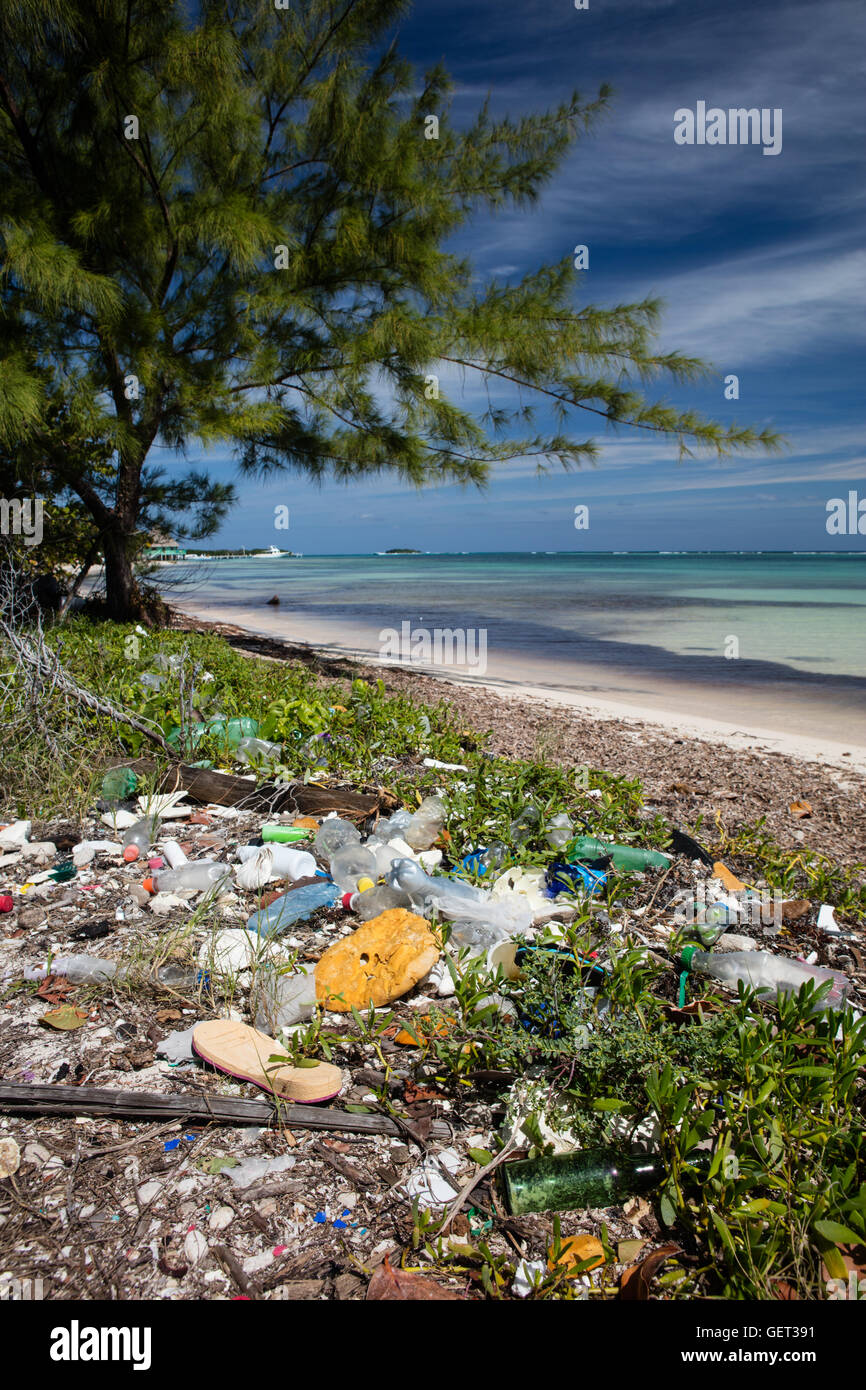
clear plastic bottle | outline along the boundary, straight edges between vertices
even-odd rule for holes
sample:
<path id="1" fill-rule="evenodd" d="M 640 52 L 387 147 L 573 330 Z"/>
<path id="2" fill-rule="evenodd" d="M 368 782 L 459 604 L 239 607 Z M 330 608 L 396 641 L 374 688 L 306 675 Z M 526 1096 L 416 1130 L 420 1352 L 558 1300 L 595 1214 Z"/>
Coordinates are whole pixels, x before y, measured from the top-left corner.
<path id="1" fill-rule="evenodd" d="M 253 989 L 254 1027 L 267 1036 L 274 1036 L 278 1029 L 290 1027 L 311 1018 L 315 1010 L 317 997 L 314 972 L 293 974 L 280 973 L 268 967 L 257 972 Z"/>
<path id="2" fill-rule="evenodd" d="M 524 807 L 512 823 L 510 829 L 510 836 L 512 843 L 519 846 L 536 837 L 541 827 L 541 813 L 533 803 L 529 802 Z"/>
<path id="3" fill-rule="evenodd" d="M 256 737 L 246 736 L 240 739 L 237 745 L 236 754 L 238 761 L 246 765 L 261 761 L 272 762 L 278 761 L 282 755 L 282 745 Z"/>
<path id="4" fill-rule="evenodd" d="M 72 984 L 99 983 L 112 978 L 116 975 L 118 967 L 116 962 L 84 954 L 75 954 L 68 956 L 55 956 L 51 961 L 51 973 L 64 977 Z"/>
<path id="5" fill-rule="evenodd" d="M 386 911 L 397 908 L 408 909 L 411 905 L 411 900 L 408 894 L 402 890 L 383 883 L 364 891 L 343 894 L 343 906 L 363 921 L 369 921 Z"/>
<path id="6" fill-rule="evenodd" d="M 378 875 L 378 867 L 376 857 L 369 849 L 359 844 L 346 844 L 333 854 L 330 860 L 330 873 L 333 880 L 345 891 L 363 890 L 366 881 L 368 886 L 372 886 Z"/>
<path id="7" fill-rule="evenodd" d="M 720 954 L 701 951 L 694 947 L 686 947 L 682 954 L 683 963 L 688 970 L 701 972 L 734 988 L 742 981 L 747 987 L 769 994 L 797 992 L 802 984 L 812 981 L 818 984 L 831 983 L 829 994 L 817 1007 L 821 1009 L 841 1008 L 852 989 L 850 980 L 840 972 L 760 951 L 736 951 Z"/>
<path id="8" fill-rule="evenodd" d="M 325 858 L 329 859 L 339 849 L 345 845 L 353 843 L 359 844 L 361 839 L 360 833 L 356 827 L 350 822 L 334 817 L 325 820 L 319 828 L 314 841 L 314 849 Z"/>
<path id="9" fill-rule="evenodd" d="M 443 829 L 446 817 L 446 806 L 439 796 L 430 796 L 423 799 L 418 809 L 411 818 L 403 834 L 405 841 L 414 851 L 423 851 L 431 848 Z"/>
<path id="10" fill-rule="evenodd" d="M 388 885 L 404 890 L 412 899 L 422 901 L 427 899 L 444 904 L 477 903 L 484 901 L 484 894 L 464 880 L 428 876 L 418 863 L 410 859 L 399 859 L 394 862 L 388 875 Z"/>
<path id="11" fill-rule="evenodd" d="M 396 837 L 405 838 L 405 833 L 412 820 L 412 813 L 405 809 L 398 809 L 388 820 L 380 821 L 376 827 L 376 836 L 387 841 Z"/>
<path id="12" fill-rule="evenodd" d="M 156 840 L 159 828 L 159 818 L 148 816 L 137 821 L 124 832 L 122 839 L 124 851 L 123 858 L 129 862 L 133 861 L 145 853 Z"/>
<path id="13" fill-rule="evenodd" d="M 329 879 L 321 878 L 315 883 L 303 885 L 296 889 L 291 890 L 264 909 L 253 914 L 246 923 L 247 929 L 263 936 L 270 936 L 280 933 L 296 922 L 306 920 L 319 908 L 335 906 L 341 901 L 340 888 Z"/>
<path id="14" fill-rule="evenodd" d="M 531 925 L 533 913 L 527 899 L 519 894 L 504 895 L 495 897 L 483 889 L 469 884 L 466 880 L 427 875 L 418 863 L 405 858 L 396 862 L 387 876 L 387 883 L 406 892 L 421 911 L 428 915 L 434 910 L 455 922 L 469 922 L 488 929 L 487 944 L 493 945 L 497 941 L 527 930 Z"/>
<path id="15" fill-rule="evenodd" d="M 163 870 L 144 880 L 143 885 L 147 891 L 154 893 L 163 892 L 174 892 L 178 890 L 199 891 L 212 889 L 229 877 L 231 873 L 230 865 L 210 860 L 190 861 L 176 869 Z"/>
<path id="16" fill-rule="evenodd" d="M 571 821 L 567 813 L 558 813 L 552 817 L 548 823 L 546 835 L 548 843 L 552 848 L 559 849 L 564 848 L 572 838 L 574 834 L 574 829 Z"/>

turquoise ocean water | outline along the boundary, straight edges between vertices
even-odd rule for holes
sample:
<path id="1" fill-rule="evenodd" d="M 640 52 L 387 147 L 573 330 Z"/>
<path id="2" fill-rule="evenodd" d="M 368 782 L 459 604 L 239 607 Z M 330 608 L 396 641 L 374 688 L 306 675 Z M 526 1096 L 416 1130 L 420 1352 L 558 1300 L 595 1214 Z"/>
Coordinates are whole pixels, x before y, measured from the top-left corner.
<path id="1" fill-rule="evenodd" d="M 260 608 L 273 594 L 280 597 L 279 615 L 290 629 L 292 614 L 328 625 L 355 625 L 361 630 L 399 628 L 403 621 L 429 629 L 453 627 L 486 629 L 488 650 L 575 665 L 590 663 L 684 679 L 838 687 L 851 697 L 866 689 L 866 554 L 665 554 L 486 553 L 462 555 L 319 556 L 212 561 L 161 571 L 160 579 L 183 579 L 175 595 L 187 606 L 202 610 L 212 605 L 239 611 Z M 735 637 L 739 660 L 724 657 Z"/>

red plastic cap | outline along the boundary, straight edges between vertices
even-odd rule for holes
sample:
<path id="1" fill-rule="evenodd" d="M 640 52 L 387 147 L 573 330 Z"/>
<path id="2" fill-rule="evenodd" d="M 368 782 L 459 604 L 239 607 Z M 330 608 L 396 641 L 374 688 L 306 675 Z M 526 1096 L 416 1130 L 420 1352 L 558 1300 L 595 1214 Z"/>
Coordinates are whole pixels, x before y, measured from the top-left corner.
<path id="1" fill-rule="evenodd" d="M 13 910 L 14 906 L 14 901 L 12 895 L 0 895 L 0 912 L 9 912 Z"/>
<path id="2" fill-rule="evenodd" d="M 137 845 L 129 845 L 124 848 L 123 853 L 123 859 L 127 862 L 132 862 L 136 860 L 140 857 L 140 851 Z"/>
<path id="3" fill-rule="evenodd" d="M 345 892 L 341 898 L 341 904 L 346 911 L 350 911 L 352 908 L 352 901 L 356 895 L 351 892 Z"/>

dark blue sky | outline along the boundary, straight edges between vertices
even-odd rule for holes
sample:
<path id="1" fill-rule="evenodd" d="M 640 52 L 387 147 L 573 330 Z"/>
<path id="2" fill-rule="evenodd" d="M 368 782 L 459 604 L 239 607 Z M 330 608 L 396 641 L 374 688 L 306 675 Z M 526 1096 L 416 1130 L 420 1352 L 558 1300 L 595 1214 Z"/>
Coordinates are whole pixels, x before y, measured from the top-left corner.
<path id="1" fill-rule="evenodd" d="M 864 172 L 863 107 L 866 16 L 861 0 L 742 0 L 714 5 L 687 0 L 589 0 L 589 10 L 577 11 L 572 0 L 422 0 L 402 29 L 401 48 L 422 69 L 442 58 L 455 81 L 453 120 L 466 124 L 489 92 L 494 115 L 544 110 L 578 90 L 588 101 L 605 81 L 615 87 L 610 114 L 577 145 L 534 209 L 478 219 L 462 233 L 454 248 L 471 255 L 481 278 L 517 279 L 531 268 L 569 256 L 578 242 L 589 246 L 590 267 L 576 290 L 577 301 L 611 305 L 659 293 L 666 303 L 659 343 L 705 358 L 718 374 L 698 387 L 667 387 L 668 399 L 718 418 L 778 429 L 790 439 L 784 454 L 676 461 L 676 448 L 649 434 L 592 430 L 604 451 L 597 467 L 566 475 L 557 468 L 539 479 L 532 461 L 498 469 L 485 494 L 448 487 L 419 492 L 385 481 L 319 489 L 294 476 L 264 485 L 240 484 L 242 501 L 214 544 L 279 545 L 307 553 L 369 551 L 401 545 L 433 550 L 574 549 L 866 549 L 866 535 L 829 536 L 825 503 L 854 489 L 866 499 L 864 419 Z M 782 150 L 766 156 L 759 145 L 676 145 L 674 111 L 708 106 L 782 108 Z M 207 460 L 216 476 L 233 477 L 232 464 L 211 453 Z M 290 506 L 290 530 L 274 531 L 274 507 Z M 740 400 L 724 400 L 723 377 L 738 374 Z M 590 506 L 590 529 L 574 530 L 575 505 Z"/>

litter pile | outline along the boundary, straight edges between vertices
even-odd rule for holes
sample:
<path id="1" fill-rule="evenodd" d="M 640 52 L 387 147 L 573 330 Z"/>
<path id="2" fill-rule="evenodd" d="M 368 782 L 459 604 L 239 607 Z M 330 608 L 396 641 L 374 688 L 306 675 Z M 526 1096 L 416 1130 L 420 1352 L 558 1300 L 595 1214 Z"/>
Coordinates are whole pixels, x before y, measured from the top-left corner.
<path id="1" fill-rule="evenodd" d="M 554 1089 L 542 1046 L 570 1034 L 574 1058 L 605 1014 L 609 987 L 626 948 L 659 967 L 674 1016 L 703 1016 L 707 981 L 753 992 L 756 1012 L 807 986 L 807 1008 L 856 1018 L 864 981 L 855 935 L 826 906 L 750 888 L 686 833 L 673 829 L 665 852 L 612 841 L 528 801 L 503 840 L 458 846 L 450 833 L 448 786 L 404 809 L 383 793 L 298 783 L 275 788 L 200 766 L 174 768 L 174 790 L 148 790 L 147 764 L 109 768 L 91 821 L 34 828 L 22 819 L 0 826 L 0 971 L 4 1024 L 0 1054 L 0 1232 L 16 1276 L 49 1280 L 53 1297 L 276 1297 L 454 1297 L 454 1288 L 397 1267 L 412 1228 L 433 1220 L 464 1262 L 461 1289 L 529 1294 L 554 1271 L 585 1296 L 606 1260 L 625 1275 L 661 1228 L 641 1196 L 663 1181 L 653 1131 L 616 1135 L 601 1149 L 576 1142 L 534 1091 Z M 484 1067 L 471 1020 L 537 1041 L 541 1050 L 523 1076 Z M 590 1211 L 607 1212 L 605 1243 L 581 1230 L 564 1240 L 526 1215 L 555 1211 L 577 1227 Z M 227 730 L 242 767 L 275 754 L 250 721 L 233 720 Z M 536 985 L 550 966 L 585 1013 L 576 1030 L 556 993 L 539 1003 Z M 33 1232 L 34 1209 L 51 1239 Z M 486 1257 L 466 1253 L 483 1236 Z M 841 956 L 850 970 L 820 963 Z M 526 866 L 537 846 L 544 863 Z"/>

